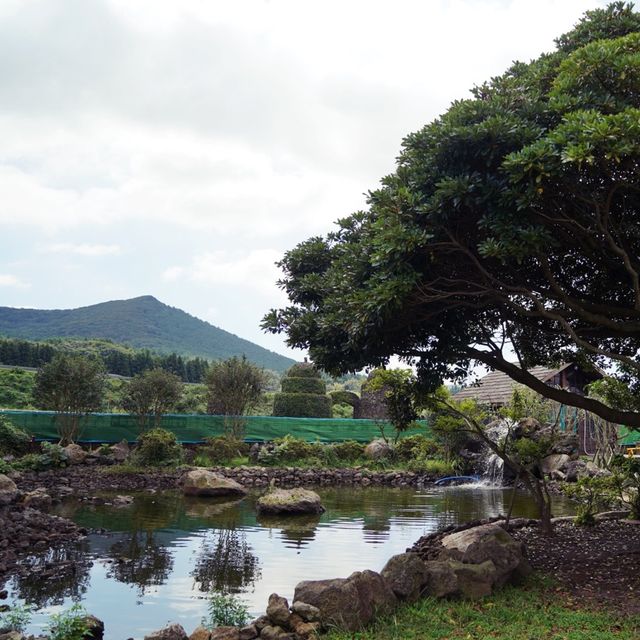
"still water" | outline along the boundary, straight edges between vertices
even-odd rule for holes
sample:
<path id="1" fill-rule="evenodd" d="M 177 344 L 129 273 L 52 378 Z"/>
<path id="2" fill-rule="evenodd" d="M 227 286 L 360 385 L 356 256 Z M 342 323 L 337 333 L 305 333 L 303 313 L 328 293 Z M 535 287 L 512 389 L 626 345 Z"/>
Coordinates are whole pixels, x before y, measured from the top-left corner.
<path id="1" fill-rule="evenodd" d="M 381 570 L 388 558 L 412 545 L 420 536 L 447 525 L 505 513 L 511 492 L 505 489 L 454 487 L 441 489 L 349 488 L 318 488 L 326 511 L 322 516 L 280 518 L 255 516 L 256 492 L 239 501 L 224 502 L 201 498 L 186 498 L 176 493 L 136 494 L 131 506 L 96 505 L 71 501 L 60 506 L 57 512 L 90 529 L 106 529 L 106 534 L 92 534 L 75 546 L 29 560 L 31 569 L 26 577 L 14 578 L 8 586 L 11 599 L 33 603 L 39 610 L 28 631 L 33 634 L 42 630 L 50 613 L 60 611 L 79 599 L 88 611 L 105 621 L 105 640 L 143 639 L 144 635 L 171 622 L 181 623 L 190 634 L 206 613 L 206 595 L 212 591 L 238 593 L 255 616 L 264 612 L 269 594 L 275 592 L 290 599 L 299 580 L 344 577 L 356 570 Z M 513 514 L 535 518 L 535 509 L 528 495 L 517 495 Z M 560 498 L 554 504 L 554 516 L 574 513 L 571 503 Z M 48 574 L 44 560 L 56 561 L 56 571 Z"/>

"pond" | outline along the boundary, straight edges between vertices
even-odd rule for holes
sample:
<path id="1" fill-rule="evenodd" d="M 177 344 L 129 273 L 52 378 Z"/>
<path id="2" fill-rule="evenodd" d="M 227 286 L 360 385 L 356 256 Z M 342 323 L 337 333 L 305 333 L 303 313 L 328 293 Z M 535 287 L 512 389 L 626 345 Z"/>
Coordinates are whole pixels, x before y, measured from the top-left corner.
<path id="1" fill-rule="evenodd" d="M 80 600 L 87 610 L 105 622 L 105 640 L 143 639 L 144 635 L 171 622 L 179 622 L 190 634 L 207 612 L 207 594 L 213 591 L 237 593 L 256 616 L 263 613 L 270 593 L 276 592 L 290 599 L 299 580 L 344 577 L 356 570 L 381 570 L 389 556 L 403 552 L 423 535 L 444 526 L 507 512 L 510 489 L 463 487 L 414 489 L 333 487 L 317 489 L 327 510 L 322 516 L 289 518 L 257 517 L 255 511 L 256 492 L 239 501 L 228 502 L 199 498 L 186 498 L 176 492 L 134 494 L 133 504 L 119 508 L 108 503 L 96 504 L 69 501 L 60 506 L 56 512 L 90 529 L 106 529 L 106 534 L 92 534 L 75 545 L 27 559 L 31 571 L 9 582 L 9 599 L 31 602 L 41 610 L 33 618 L 29 633 L 41 632 L 50 614 Z M 517 494 L 513 515 L 535 517 L 535 509 L 528 495 Z M 559 497 L 554 504 L 554 515 L 573 514 L 572 504 Z M 48 571 L 45 564 L 54 559 L 57 571 Z"/>

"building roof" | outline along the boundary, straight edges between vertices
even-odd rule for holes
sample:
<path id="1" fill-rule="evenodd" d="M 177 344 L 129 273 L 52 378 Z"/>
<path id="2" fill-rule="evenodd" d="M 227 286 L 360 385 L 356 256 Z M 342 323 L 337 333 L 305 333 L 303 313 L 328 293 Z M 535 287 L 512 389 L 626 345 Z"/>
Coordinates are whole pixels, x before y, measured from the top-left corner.
<path id="1" fill-rule="evenodd" d="M 506 405 L 511 399 L 513 388 L 517 383 L 506 374 L 500 371 L 493 371 L 482 378 L 476 383 L 457 392 L 454 396 L 455 400 L 460 400 L 472 398 L 483 404 L 500 405 Z M 556 374 L 562 371 L 571 365 L 571 363 L 567 363 L 555 368 L 550 368 L 542 366 L 537 366 L 530 369 L 529 372 L 541 381 L 546 382 L 553 378 Z"/>

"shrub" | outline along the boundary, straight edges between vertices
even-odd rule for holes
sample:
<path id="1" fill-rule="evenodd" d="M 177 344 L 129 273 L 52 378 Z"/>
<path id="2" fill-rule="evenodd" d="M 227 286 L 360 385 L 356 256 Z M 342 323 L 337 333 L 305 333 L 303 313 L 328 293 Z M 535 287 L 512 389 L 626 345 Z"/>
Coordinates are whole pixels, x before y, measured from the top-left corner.
<path id="1" fill-rule="evenodd" d="M 140 435 L 137 440 L 138 443 L 133 455 L 135 463 L 145 466 L 168 466 L 174 464 L 178 464 L 182 459 L 182 448 L 176 439 L 175 434 L 162 428 L 152 429 Z"/>
<path id="2" fill-rule="evenodd" d="M 0 629 L 6 629 L 20 633 L 24 632 L 31 621 L 32 613 L 32 606 L 25 604 L 21 604 L 13 602 L 10 609 L 4 612 L 0 616 Z"/>
<path id="3" fill-rule="evenodd" d="M 437 442 L 431 438 L 423 435 L 413 435 L 400 439 L 395 446 L 395 454 L 397 459 L 405 462 L 419 458 L 426 458 L 434 455 L 439 452 L 439 447 Z"/>
<path id="4" fill-rule="evenodd" d="M 273 416 L 302 417 L 313 417 L 330 418 L 332 415 L 332 404 L 331 400 L 328 396 L 306 393 L 277 393 L 274 399 Z"/>
<path id="5" fill-rule="evenodd" d="M 238 596 L 231 594 L 214 593 L 209 596 L 208 608 L 209 618 L 202 618 L 202 625 L 209 629 L 226 626 L 242 627 L 246 625 L 249 618 L 247 606 L 242 602 Z"/>
<path id="6" fill-rule="evenodd" d="M 41 463 L 44 468 L 58 468 L 67 466 L 69 461 L 69 456 L 63 447 L 56 443 L 45 442 L 41 443 Z"/>
<path id="7" fill-rule="evenodd" d="M 282 379 L 281 386 L 283 393 L 302 393 L 319 394 L 324 395 L 326 391 L 326 385 L 324 381 L 319 378 L 301 377 L 286 377 Z"/>
<path id="8" fill-rule="evenodd" d="M 291 378 L 320 378 L 320 374 L 317 368 L 313 364 L 309 363 L 296 363 L 289 368 L 284 376 Z"/>
<path id="9" fill-rule="evenodd" d="M 331 446 L 331 448 L 338 460 L 352 462 L 356 460 L 364 455 L 364 445 L 352 440 L 336 443 Z"/>
<path id="10" fill-rule="evenodd" d="M 50 616 L 50 621 L 47 628 L 50 640 L 82 640 L 90 634 L 90 627 L 87 618 L 87 612 L 80 604 L 75 603 L 70 609 Z"/>
<path id="11" fill-rule="evenodd" d="M 5 416 L 0 415 L 0 455 L 12 455 L 19 456 L 25 454 L 29 449 L 31 441 L 31 436 L 21 429 L 17 427 Z"/>
<path id="12" fill-rule="evenodd" d="M 30 453 L 13 462 L 11 466 L 17 470 L 25 470 L 40 471 L 46 469 L 43 465 L 42 454 Z"/>
<path id="13" fill-rule="evenodd" d="M 258 456 L 258 460 L 261 464 L 270 465 L 286 464 L 311 458 L 322 459 L 324 446 L 319 443 L 310 443 L 292 436 L 288 435 L 283 438 L 274 440 L 272 447 L 263 447 Z"/>
<path id="14" fill-rule="evenodd" d="M 419 472 L 445 476 L 450 475 L 454 475 L 456 471 L 455 465 L 448 461 L 440 459 L 429 459 L 419 458 L 410 461 L 407 465 L 407 470 L 414 472 Z"/>
<path id="15" fill-rule="evenodd" d="M 242 457 L 247 455 L 250 447 L 242 440 L 228 436 L 221 436 L 207 439 L 206 444 L 201 451 L 202 456 L 207 458 L 214 464 L 223 464 L 228 462 L 237 457 Z"/>

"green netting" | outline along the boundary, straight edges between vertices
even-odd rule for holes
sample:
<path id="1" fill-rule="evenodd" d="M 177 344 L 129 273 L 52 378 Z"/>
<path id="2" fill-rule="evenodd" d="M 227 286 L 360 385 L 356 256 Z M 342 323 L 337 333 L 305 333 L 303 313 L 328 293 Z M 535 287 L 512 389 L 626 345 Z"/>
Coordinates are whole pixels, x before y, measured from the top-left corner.
<path id="1" fill-rule="evenodd" d="M 300 418 L 251 416 L 244 418 L 246 422 L 245 436 L 247 441 L 265 441 L 283 437 L 288 434 L 309 441 L 337 442 L 347 440 L 366 442 L 380 436 L 380 421 L 361 419 L 342 419 Z M 91 414 L 82 420 L 82 428 L 79 440 L 83 442 L 118 442 L 124 439 L 130 442 L 136 441 L 139 431 L 135 416 L 124 414 Z M 181 415 L 169 414 L 163 417 L 161 426 L 173 432 L 181 443 L 201 443 L 205 438 L 221 435 L 225 432 L 225 417 L 206 415 Z M 33 435 L 36 439 L 57 440 L 58 436 L 55 424 L 55 413 L 40 411 L 7 411 L 0 411 L 0 413 L 10 419 L 12 423 Z M 403 435 L 425 434 L 428 428 L 424 421 L 418 427 L 407 431 Z M 390 425 L 385 424 L 386 436 L 391 436 L 395 433 Z"/>
<path id="2" fill-rule="evenodd" d="M 640 442 L 640 431 L 632 430 L 627 427 L 619 427 L 619 434 L 618 443 L 623 446 L 631 446 L 635 445 Z"/>

